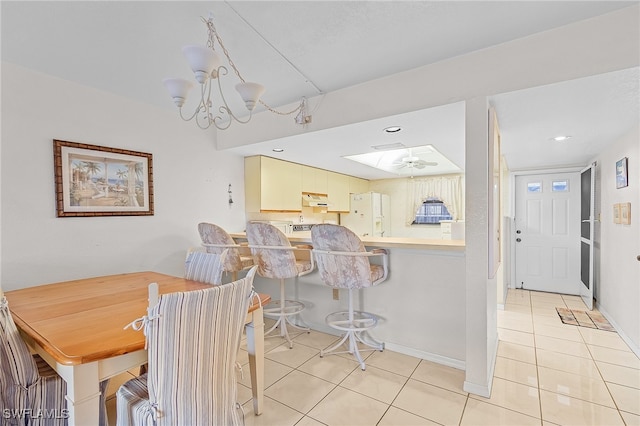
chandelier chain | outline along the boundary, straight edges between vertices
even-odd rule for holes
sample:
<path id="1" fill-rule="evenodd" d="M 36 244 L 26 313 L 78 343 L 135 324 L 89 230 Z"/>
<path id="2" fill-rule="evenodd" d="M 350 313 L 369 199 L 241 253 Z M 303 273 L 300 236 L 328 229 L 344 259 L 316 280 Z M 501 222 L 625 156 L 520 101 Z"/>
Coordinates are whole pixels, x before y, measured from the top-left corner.
<path id="1" fill-rule="evenodd" d="M 216 30 L 212 19 L 206 19 L 201 17 L 202 21 L 208 26 L 208 38 L 207 47 L 215 51 L 215 45 L 214 36 L 217 41 L 234 72 L 242 83 L 246 82 L 242 76 L 231 58 L 229 53 L 222 41 Z M 295 109 L 287 112 L 280 111 L 273 108 L 260 99 L 259 103 L 271 112 L 282 116 L 290 115 L 300 111 L 304 107 L 304 103 L 301 102 Z"/>

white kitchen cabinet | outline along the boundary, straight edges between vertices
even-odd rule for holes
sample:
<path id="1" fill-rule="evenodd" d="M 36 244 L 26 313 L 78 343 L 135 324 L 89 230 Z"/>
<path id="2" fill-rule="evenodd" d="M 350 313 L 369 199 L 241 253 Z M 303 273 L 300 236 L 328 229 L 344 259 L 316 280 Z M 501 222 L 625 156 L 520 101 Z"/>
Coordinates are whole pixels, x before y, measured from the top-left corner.
<path id="1" fill-rule="evenodd" d="M 350 204 L 349 181 L 350 176 L 333 172 L 327 172 L 327 193 L 330 204 L 327 211 L 334 212 L 350 212 Z"/>
<path id="2" fill-rule="evenodd" d="M 369 192 L 369 181 L 365 179 L 357 178 L 349 175 L 349 192 L 352 194 L 357 194 L 362 193 Z"/>
<path id="3" fill-rule="evenodd" d="M 320 194 L 327 194 L 328 189 L 327 186 L 327 179 L 328 171 L 326 170 L 302 165 L 302 192 Z"/>
<path id="4" fill-rule="evenodd" d="M 302 165 L 262 156 L 245 157 L 245 208 L 247 212 L 276 211 L 291 211 L 298 212 L 302 210 L 301 196 L 302 192 Z"/>

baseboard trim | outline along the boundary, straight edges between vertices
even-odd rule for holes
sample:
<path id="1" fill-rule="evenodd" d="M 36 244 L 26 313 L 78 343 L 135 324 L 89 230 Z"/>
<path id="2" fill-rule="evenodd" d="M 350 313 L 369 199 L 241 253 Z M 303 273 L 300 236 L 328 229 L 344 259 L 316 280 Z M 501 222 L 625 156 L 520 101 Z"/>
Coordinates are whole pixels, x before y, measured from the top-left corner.
<path id="1" fill-rule="evenodd" d="M 463 390 L 467 392 L 487 398 L 490 398 L 491 390 L 492 380 L 486 385 L 481 385 L 465 381 L 463 385 Z"/>
<path id="2" fill-rule="evenodd" d="M 612 316 L 605 311 L 602 307 L 601 304 L 596 301 L 596 307 L 599 312 L 605 317 L 614 328 L 619 335 L 625 342 L 634 353 L 640 358 L 640 347 L 635 344 L 624 332 L 621 328 L 615 321 Z"/>
<path id="3" fill-rule="evenodd" d="M 374 336 L 385 343 L 385 348 L 395 352 L 433 362 L 461 370 L 465 370 L 465 361 L 436 354 L 420 350 L 389 342 L 376 336 Z M 313 330 L 337 336 L 340 336 L 340 332 L 324 324 L 313 323 L 305 324 Z"/>
<path id="4" fill-rule="evenodd" d="M 488 363 L 487 383 L 483 384 L 473 383 L 465 380 L 463 385 L 463 389 L 467 392 L 475 394 L 483 397 L 490 398 L 491 394 L 496 361 L 497 361 L 497 352 L 499 341 L 499 339 L 496 339 L 493 351 L 489 358 Z"/>
<path id="5" fill-rule="evenodd" d="M 385 342 L 385 348 L 400 353 L 444 365 L 461 370 L 465 370 L 465 361 L 443 356 L 396 344 L 389 342 Z"/>

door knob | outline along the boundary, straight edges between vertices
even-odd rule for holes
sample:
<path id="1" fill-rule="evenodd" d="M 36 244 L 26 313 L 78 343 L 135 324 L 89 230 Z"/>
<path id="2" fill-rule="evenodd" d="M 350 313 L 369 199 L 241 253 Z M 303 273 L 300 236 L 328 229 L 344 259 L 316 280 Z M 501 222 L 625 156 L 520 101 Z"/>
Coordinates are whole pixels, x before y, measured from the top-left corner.
<path id="1" fill-rule="evenodd" d="M 640 255 L 638 255 L 637 258 L 638 261 L 640 261 Z"/>
<path id="2" fill-rule="evenodd" d="M 517 242 L 521 242 L 521 238 L 517 238 L 516 241 Z"/>
<path id="3" fill-rule="evenodd" d="M 516 232 L 517 234 L 521 234 L 521 230 L 517 230 Z"/>

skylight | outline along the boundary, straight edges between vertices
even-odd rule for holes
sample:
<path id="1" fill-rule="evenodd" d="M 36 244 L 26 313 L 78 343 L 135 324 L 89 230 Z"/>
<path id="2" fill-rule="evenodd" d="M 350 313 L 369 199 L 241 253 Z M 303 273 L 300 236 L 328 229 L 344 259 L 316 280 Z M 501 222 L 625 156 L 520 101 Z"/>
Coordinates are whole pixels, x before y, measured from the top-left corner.
<path id="1" fill-rule="evenodd" d="M 462 173 L 461 169 L 439 152 L 431 145 L 422 146 L 373 152 L 362 154 L 346 156 L 344 158 L 358 162 L 374 168 L 395 174 L 399 176 L 410 176 L 435 175 L 457 173 Z"/>

